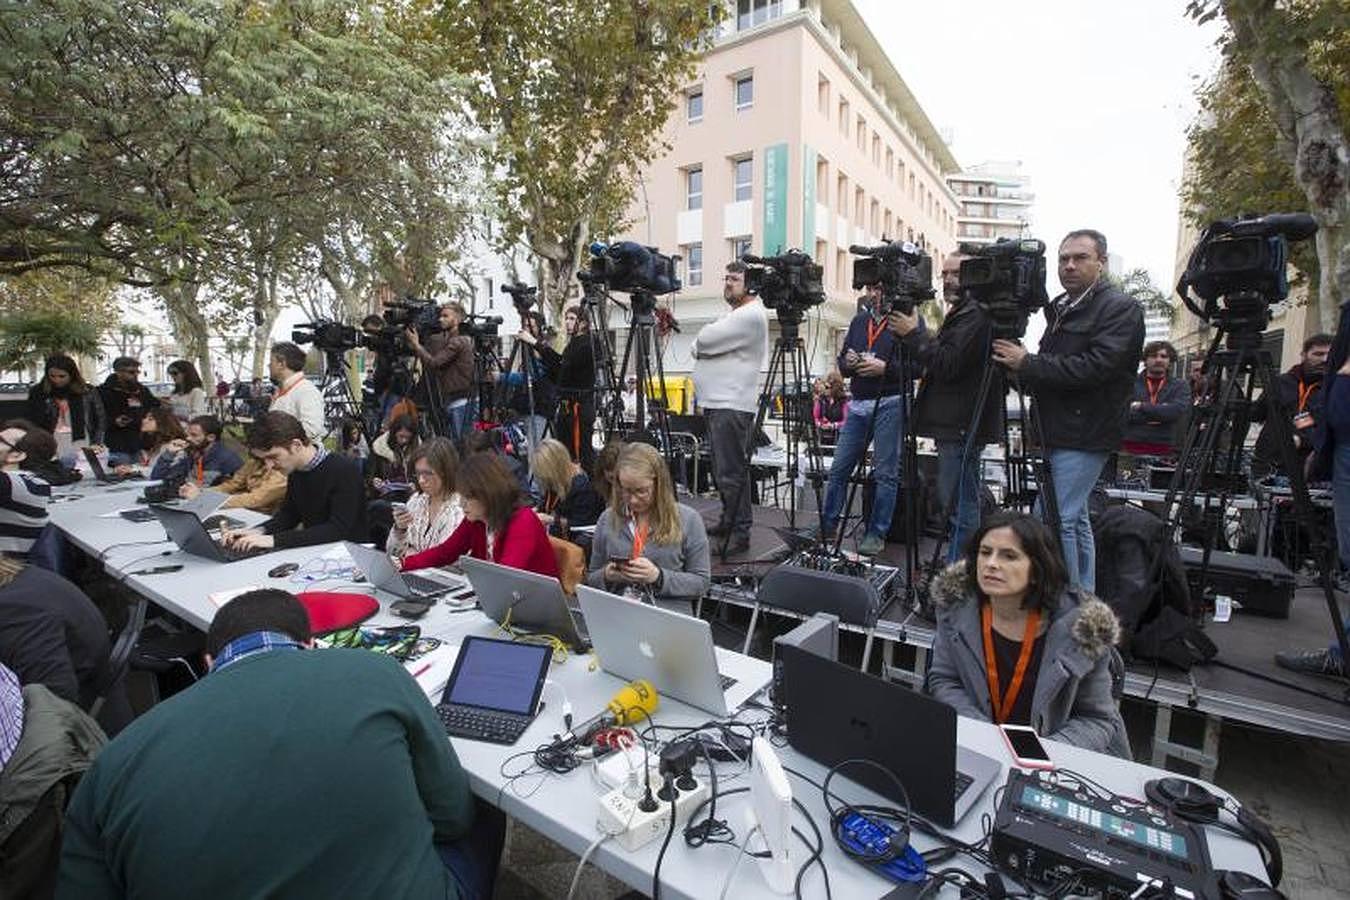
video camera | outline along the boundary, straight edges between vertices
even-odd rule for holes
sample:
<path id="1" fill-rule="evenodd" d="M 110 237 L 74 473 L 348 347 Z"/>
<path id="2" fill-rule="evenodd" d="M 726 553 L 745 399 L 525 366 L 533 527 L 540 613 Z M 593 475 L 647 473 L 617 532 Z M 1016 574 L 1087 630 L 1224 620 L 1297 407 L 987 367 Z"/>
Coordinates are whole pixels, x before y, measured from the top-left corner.
<path id="1" fill-rule="evenodd" d="M 1045 245 L 1041 240 L 1001 238 L 991 245 L 961 244 L 959 252 L 968 257 L 961 261 L 959 275 L 961 292 L 974 300 L 989 316 L 994 337 L 1007 340 L 1019 340 L 1024 336 L 1030 315 L 1047 304 Z"/>
<path id="2" fill-rule="evenodd" d="M 499 316 L 493 316 L 470 313 L 460 325 L 460 333 L 476 340 L 493 341 L 499 336 L 499 327 L 503 322 L 503 318 Z"/>
<path id="3" fill-rule="evenodd" d="M 413 327 L 421 336 L 442 331 L 439 316 L 439 308 L 435 302 L 410 296 L 401 301 L 391 301 L 384 304 L 383 316 L 387 327 L 401 330 Z"/>
<path id="4" fill-rule="evenodd" d="M 339 353 L 354 349 L 362 344 L 361 336 L 355 327 L 324 319 L 319 319 L 311 322 L 297 324 L 292 330 L 291 337 L 296 344 L 302 345 L 312 343 L 318 350 Z"/>
<path id="5" fill-rule="evenodd" d="M 781 318 L 796 315 L 797 319 L 805 309 L 823 303 L 826 298 L 823 286 L 823 267 L 813 261 L 811 257 L 798 250 L 792 250 L 775 256 L 763 257 L 746 254 L 739 259 L 748 266 L 745 275 L 745 284 L 747 292 L 758 296 L 766 308 L 775 310 Z"/>
<path id="6" fill-rule="evenodd" d="M 1289 288 L 1286 272 L 1287 241 L 1301 241 L 1314 236 L 1318 226 L 1308 214 L 1269 214 L 1217 220 L 1205 228 L 1190 255 L 1186 269 L 1175 288 L 1189 310 L 1207 322 L 1220 317 L 1229 331 L 1260 332 L 1269 321 L 1269 304 L 1286 299 Z M 1191 295 L 1191 288 L 1205 304 L 1199 306 Z M 1220 308 L 1220 297 L 1226 309 Z"/>
<path id="7" fill-rule="evenodd" d="M 880 283 L 882 290 L 881 308 L 877 312 L 884 315 L 896 308 L 910 315 L 917 303 L 934 297 L 932 258 L 912 242 L 890 241 L 872 247 L 850 245 L 849 252 L 860 258 L 854 260 L 852 286 L 855 291 Z"/>
<path id="8" fill-rule="evenodd" d="M 655 295 L 667 294 L 680 290 L 682 285 L 676 274 L 676 261 L 681 257 L 663 255 L 655 248 L 628 241 L 607 245 L 597 241 L 588 247 L 592 255 L 588 272 L 582 274 L 581 280 L 601 283 L 611 290 L 623 293 L 649 293 Z"/>
<path id="9" fill-rule="evenodd" d="M 524 285 L 523 283 L 507 284 L 502 287 L 502 292 L 511 297 L 512 301 L 518 312 L 522 315 L 532 307 L 537 300 L 537 287 Z"/>

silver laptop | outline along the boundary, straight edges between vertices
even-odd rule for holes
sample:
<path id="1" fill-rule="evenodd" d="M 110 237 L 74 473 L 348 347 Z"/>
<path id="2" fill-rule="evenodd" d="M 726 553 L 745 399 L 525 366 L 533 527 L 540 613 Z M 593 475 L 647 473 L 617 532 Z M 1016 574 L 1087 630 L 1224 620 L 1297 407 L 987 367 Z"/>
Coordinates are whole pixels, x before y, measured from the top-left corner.
<path id="1" fill-rule="evenodd" d="M 554 636 L 571 646 L 576 647 L 584 643 L 560 583 L 556 578 L 466 556 L 461 557 L 457 564 L 472 585 L 482 611 L 495 622 L 501 625 Z"/>
<path id="2" fill-rule="evenodd" d="M 592 644 L 603 669 L 625 680 L 648 679 L 660 693 L 721 716 L 729 715 L 772 680 L 772 665 L 715 646 L 708 621 L 640 602 L 586 586 L 578 586 L 578 597 Z"/>
<path id="3" fill-rule="evenodd" d="M 371 585 L 403 599 L 431 599 L 451 592 L 464 586 L 464 582 L 447 573 L 441 577 L 400 572 L 384 552 L 351 542 L 342 542 L 356 567 L 361 571 Z"/>

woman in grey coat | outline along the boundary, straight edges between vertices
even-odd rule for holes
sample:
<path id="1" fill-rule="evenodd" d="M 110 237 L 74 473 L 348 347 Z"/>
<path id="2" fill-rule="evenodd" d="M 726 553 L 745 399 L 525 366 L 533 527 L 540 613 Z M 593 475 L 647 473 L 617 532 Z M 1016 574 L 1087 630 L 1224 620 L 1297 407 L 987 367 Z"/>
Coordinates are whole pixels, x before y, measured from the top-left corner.
<path id="1" fill-rule="evenodd" d="M 1111 608 L 1092 595 L 1067 587 L 1067 575 L 1050 531 L 1038 520 L 1022 513 L 1000 513 L 986 519 L 969 544 L 965 560 L 954 564 L 935 581 L 933 593 L 938 612 L 932 659 L 925 683 L 926 691 L 967 717 L 1000 723 L 1031 725 L 1042 737 L 1129 759 L 1128 739 L 1113 689 L 1113 670 L 1123 671 L 1115 646 L 1120 627 Z"/>
<path id="2" fill-rule="evenodd" d="M 664 458 L 651 445 L 634 443 L 623 446 L 616 465 L 614 489 L 610 506 L 597 520 L 586 581 L 592 586 L 655 601 L 686 613 L 692 612 L 693 603 L 709 589 L 711 573 L 710 553 L 705 527 L 697 511 L 676 502 L 672 481 Z"/>

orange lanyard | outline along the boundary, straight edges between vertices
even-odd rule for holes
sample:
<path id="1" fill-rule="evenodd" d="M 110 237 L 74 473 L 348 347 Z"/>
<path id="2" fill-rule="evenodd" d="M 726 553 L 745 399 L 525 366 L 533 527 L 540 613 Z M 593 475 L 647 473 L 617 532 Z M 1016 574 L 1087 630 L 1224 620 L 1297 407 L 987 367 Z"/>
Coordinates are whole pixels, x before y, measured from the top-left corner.
<path id="1" fill-rule="evenodd" d="M 1029 611 L 1019 654 L 1007 693 L 1001 695 L 996 654 L 994 648 L 991 607 L 987 603 L 982 606 L 981 617 L 986 668 L 994 721 L 997 725 L 1004 723 L 1012 710 L 1022 686 L 1039 630 L 1040 610 Z"/>
<path id="2" fill-rule="evenodd" d="M 196 460 L 195 475 L 196 484 L 200 485 L 204 484 L 204 456 L 198 456 Z"/>
<path id="3" fill-rule="evenodd" d="M 639 526 L 635 524 L 632 551 L 630 556 L 630 560 L 634 560 L 640 557 L 645 547 L 645 542 L 648 535 L 649 527 L 649 523 L 644 523 Z"/>
<path id="4" fill-rule="evenodd" d="M 1146 389 L 1148 393 L 1151 405 L 1157 405 L 1159 395 L 1166 382 L 1166 378 L 1160 379 L 1157 383 L 1157 389 L 1154 388 L 1154 381 L 1146 376 Z"/>
<path id="5" fill-rule="evenodd" d="M 573 419 L 572 426 L 572 447 L 574 459 L 580 459 L 581 438 L 580 434 L 581 428 L 581 406 L 580 401 L 573 401 L 571 410 Z"/>
<path id="6" fill-rule="evenodd" d="M 1298 388 L 1298 405 L 1297 412 L 1302 413 L 1305 411 L 1308 400 L 1313 392 L 1317 389 L 1320 383 L 1316 382 L 1306 385 L 1300 377 Z"/>
<path id="7" fill-rule="evenodd" d="M 273 398 L 273 402 L 290 392 L 295 387 L 305 378 L 302 373 L 299 378 L 291 382 L 291 384 L 278 391 Z"/>
<path id="8" fill-rule="evenodd" d="M 875 323 L 869 320 L 867 324 L 868 335 L 867 346 L 868 351 L 871 351 L 875 342 L 886 328 L 886 324 L 885 320 Z"/>

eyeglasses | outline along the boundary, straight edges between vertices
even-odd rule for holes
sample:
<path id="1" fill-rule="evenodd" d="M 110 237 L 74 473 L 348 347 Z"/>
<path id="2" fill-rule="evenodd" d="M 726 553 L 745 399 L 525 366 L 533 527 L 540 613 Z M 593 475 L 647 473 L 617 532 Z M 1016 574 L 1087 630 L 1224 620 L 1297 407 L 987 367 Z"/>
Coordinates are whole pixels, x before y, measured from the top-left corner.
<path id="1" fill-rule="evenodd" d="M 423 479 L 430 478 L 436 475 L 435 471 L 418 469 L 414 471 L 414 474 L 417 479 Z"/>
<path id="2" fill-rule="evenodd" d="M 652 495 L 654 485 L 649 484 L 639 487 L 630 487 L 620 484 L 617 489 L 625 496 L 639 497 L 646 497 Z"/>

